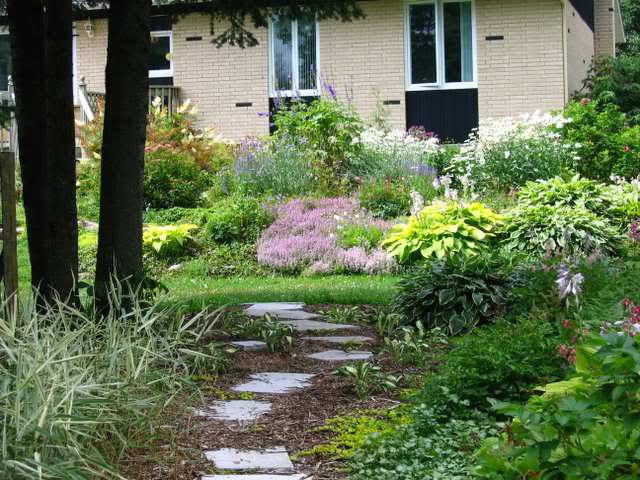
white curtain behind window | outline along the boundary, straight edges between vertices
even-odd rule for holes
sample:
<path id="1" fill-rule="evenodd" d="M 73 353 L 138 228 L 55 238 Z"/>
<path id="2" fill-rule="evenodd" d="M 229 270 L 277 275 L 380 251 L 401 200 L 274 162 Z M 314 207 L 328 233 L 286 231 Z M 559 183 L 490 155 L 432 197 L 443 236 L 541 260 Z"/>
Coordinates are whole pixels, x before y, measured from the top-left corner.
<path id="1" fill-rule="evenodd" d="M 316 89 L 317 68 L 316 53 L 316 24 L 315 19 L 311 16 L 307 16 L 298 20 L 298 63 L 299 85 L 299 90 L 309 90 Z"/>
<path id="2" fill-rule="evenodd" d="M 462 82 L 470 82 L 474 81 L 473 63 L 472 16 L 472 6 L 470 2 L 460 3 L 460 14 L 461 56 Z"/>
<path id="3" fill-rule="evenodd" d="M 293 86 L 292 57 L 293 46 L 292 45 L 292 25 L 289 19 L 277 17 L 273 19 L 273 43 L 274 65 L 274 86 L 276 90 L 291 90 Z"/>

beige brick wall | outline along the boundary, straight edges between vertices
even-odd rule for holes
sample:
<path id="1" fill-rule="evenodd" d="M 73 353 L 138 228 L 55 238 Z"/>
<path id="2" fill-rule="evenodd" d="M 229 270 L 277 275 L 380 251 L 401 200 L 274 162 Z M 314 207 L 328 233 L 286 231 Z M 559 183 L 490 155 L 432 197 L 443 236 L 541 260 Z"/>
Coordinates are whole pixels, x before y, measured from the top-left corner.
<path id="1" fill-rule="evenodd" d="M 106 19 L 92 20 L 93 32 L 93 36 L 89 37 L 86 32 L 87 21 L 79 21 L 74 24 L 76 31 L 76 64 L 78 79 L 85 77 L 89 91 L 105 92 L 105 73 L 107 54 L 108 28 L 108 23 Z"/>
<path id="2" fill-rule="evenodd" d="M 595 12 L 595 45 L 596 57 L 605 56 L 615 56 L 616 51 L 615 42 L 616 35 L 615 32 L 615 12 L 616 0 L 594 0 Z"/>
<path id="3" fill-rule="evenodd" d="M 569 96 L 582 88 L 584 80 L 587 76 L 591 66 L 595 51 L 595 43 L 594 33 L 568 0 L 565 5 L 565 21 L 567 32 L 566 42 L 567 54 L 567 84 Z"/>
<path id="4" fill-rule="evenodd" d="M 173 54 L 174 84 L 180 87 L 183 99 L 191 98 L 198 108 L 198 127 L 214 127 L 224 138 L 237 139 L 247 135 L 268 135 L 268 119 L 257 115 L 268 110 L 268 42 L 266 29 L 257 30 L 253 32 L 259 42 L 259 46 L 243 49 L 238 47 L 226 46 L 218 48 L 211 41 L 209 19 L 207 15 L 193 14 L 179 20 L 173 27 L 174 56 Z M 186 37 L 203 36 L 203 41 L 186 41 Z M 236 107 L 236 103 L 252 103 L 252 107 Z M 221 31 L 221 26 L 217 25 L 215 31 Z"/>
<path id="5" fill-rule="evenodd" d="M 388 105 L 384 107 L 389 114 L 388 121 L 394 127 L 404 129 L 406 125 L 405 114 L 404 20 L 404 9 L 402 0 L 378 0 L 361 3 L 367 19 L 346 23 L 335 21 L 322 22 L 320 28 L 320 47 L 321 51 L 320 70 L 326 79 L 334 83 L 339 95 L 343 98 L 347 95 L 351 96 L 353 104 L 365 119 L 370 119 L 375 111 L 378 101 L 400 101 L 399 105 Z"/>
<path id="6" fill-rule="evenodd" d="M 477 17 L 479 110 L 481 118 L 511 116 L 537 110 L 546 111 L 561 108 L 565 101 L 564 51 L 563 44 L 563 8 L 560 0 L 478 0 L 476 6 Z M 504 35 L 504 40 L 488 41 L 484 37 Z"/>

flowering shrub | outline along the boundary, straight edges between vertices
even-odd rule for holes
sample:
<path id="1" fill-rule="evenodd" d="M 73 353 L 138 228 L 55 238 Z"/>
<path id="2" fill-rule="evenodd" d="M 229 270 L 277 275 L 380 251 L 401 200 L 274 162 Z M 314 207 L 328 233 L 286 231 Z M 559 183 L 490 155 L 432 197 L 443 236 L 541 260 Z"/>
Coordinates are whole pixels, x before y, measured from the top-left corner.
<path id="1" fill-rule="evenodd" d="M 359 194 L 360 205 L 369 212 L 376 218 L 391 219 L 410 214 L 411 204 L 410 190 L 407 185 L 401 181 L 394 181 L 386 178 L 384 179 L 379 179 L 364 183 L 361 188 Z"/>
<path id="2" fill-rule="evenodd" d="M 294 102 L 287 108 L 281 108 L 273 118 L 276 130 L 274 135 L 276 144 L 288 143 L 296 146 L 302 150 L 310 157 L 312 170 L 320 191 L 327 194 L 336 193 L 343 190 L 347 182 L 348 158 L 356 154 L 359 147 L 357 140 L 362 130 L 362 123 L 357 113 L 350 107 L 333 98 L 319 98 L 308 104 L 301 101 Z"/>
<path id="3" fill-rule="evenodd" d="M 549 178 L 559 174 L 564 166 L 574 164 L 577 156 L 575 145 L 563 141 L 561 134 L 550 127 L 562 128 L 569 120 L 560 116 L 542 115 L 537 112 L 532 115 L 525 115 L 516 119 L 508 118 L 481 122 L 480 127 L 471 133 L 468 139 L 461 148 L 460 153 L 453 157 L 447 171 L 457 178 L 468 177 L 478 189 L 485 190 L 495 189 L 506 190 L 523 185 L 528 181 Z"/>
<path id="4" fill-rule="evenodd" d="M 340 230 L 347 225 L 364 225 L 374 226 L 382 232 L 386 231 L 388 227 L 386 223 L 374 220 L 360 210 L 356 201 L 343 198 L 326 198 L 318 200 L 310 200 L 296 199 L 275 208 L 276 221 L 264 232 L 258 242 L 258 261 L 278 271 L 293 272 L 304 272 L 314 274 L 327 274 L 341 272 L 375 274 L 393 272 L 396 268 L 396 263 L 382 249 L 357 246 L 346 248 L 341 245 Z"/>
<path id="5" fill-rule="evenodd" d="M 602 105 L 598 102 L 584 99 L 579 102 L 572 102 L 565 108 L 565 118 L 572 119 L 557 130 L 567 142 L 577 145 L 579 160 L 570 163 L 576 171 L 587 177 L 607 181 L 612 174 L 618 175 L 628 178 L 632 178 L 640 175 L 640 126 L 630 126 L 626 116 L 613 104 Z"/>
<path id="6" fill-rule="evenodd" d="M 502 225 L 502 217 L 480 203 L 465 204 L 453 201 L 448 202 L 435 202 L 422 210 L 418 215 L 410 217 L 407 224 L 394 226 L 382 243 L 392 257 L 396 257 L 401 264 L 414 263 L 421 260 L 449 258 L 457 255 L 468 256 L 476 255 L 486 248 L 494 238 L 496 229 Z"/>
<path id="7" fill-rule="evenodd" d="M 640 332 L 640 306 L 636 304 L 630 299 L 626 299 L 622 302 L 625 314 L 625 318 L 611 324 L 607 322 L 603 323 L 602 328 L 603 332 L 608 332 L 613 331 L 620 335 L 628 335 L 635 338 Z"/>
<path id="8" fill-rule="evenodd" d="M 364 178 L 383 178 L 396 179 L 418 175 L 436 176 L 437 172 L 432 165 L 441 152 L 442 148 L 438 139 L 431 135 L 420 135 L 419 131 L 386 130 L 370 127 L 362 132 L 358 140 L 360 147 L 359 154 L 350 159 L 350 170 L 352 174 Z"/>

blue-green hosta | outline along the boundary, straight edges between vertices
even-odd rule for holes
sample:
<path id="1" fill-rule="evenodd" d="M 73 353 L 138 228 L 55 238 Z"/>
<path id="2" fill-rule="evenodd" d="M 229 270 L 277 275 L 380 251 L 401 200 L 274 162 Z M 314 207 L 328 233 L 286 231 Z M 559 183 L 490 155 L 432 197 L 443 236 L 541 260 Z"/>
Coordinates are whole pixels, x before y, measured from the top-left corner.
<path id="1" fill-rule="evenodd" d="M 477 255 L 487 248 L 496 237 L 496 230 L 503 225 L 503 217 L 480 203 L 466 203 L 450 202 L 435 202 L 427 207 L 419 214 L 410 218 L 408 223 L 393 227 L 382 244 L 391 256 L 396 257 L 400 263 L 410 264 L 425 260 L 448 258 L 460 255 L 468 257 Z"/>

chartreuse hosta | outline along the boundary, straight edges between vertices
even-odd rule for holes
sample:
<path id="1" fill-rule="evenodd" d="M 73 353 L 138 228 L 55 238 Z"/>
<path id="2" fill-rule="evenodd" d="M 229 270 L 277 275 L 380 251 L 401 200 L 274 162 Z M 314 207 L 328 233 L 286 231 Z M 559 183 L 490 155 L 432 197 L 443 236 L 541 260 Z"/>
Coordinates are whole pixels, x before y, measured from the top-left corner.
<path id="1" fill-rule="evenodd" d="M 452 202 L 435 202 L 425 208 L 418 215 L 410 217 L 408 223 L 394 226 L 382 243 L 387 252 L 401 263 L 408 264 L 427 259 L 440 259 L 458 255 L 469 256 L 475 256 L 488 246 L 495 237 L 495 231 L 503 225 L 503 217 L 482 204 L 477 202 L 468 204 L 451 201 Z"/>

